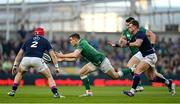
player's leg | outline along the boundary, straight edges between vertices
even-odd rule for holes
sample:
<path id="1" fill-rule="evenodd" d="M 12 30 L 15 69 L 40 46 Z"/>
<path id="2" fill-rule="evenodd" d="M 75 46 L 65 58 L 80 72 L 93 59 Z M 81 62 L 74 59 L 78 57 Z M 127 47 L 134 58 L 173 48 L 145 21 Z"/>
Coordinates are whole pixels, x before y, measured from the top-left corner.
<path id="1" fill-rule="evenodd" d="M 105 73 L 113 79 L 119 79 L 123 74 L 123 73 L 120 69 L 117 73 L 110 62 L 108 58 L 105 58 L 101 64 L 100 66 L 100 70 Z"/>
<path id="2" fill-rule="evenodd" d="M 131 87 L 130 91 L 123 91 L 123 93 L 131 97 L 134 96 L 136 89 L 140 80 L 140 74 L 147 70 L 148 68 L 149 70 L 150 65 L 146 62 L 145 61 L 141 61 L 137 66 L 135 70 L 134 71 L 133 81 L 132 88 Z"/>
<path id="3" fill-rule="evenodd" d="M 81 68 L 80 73 L 80 77 L 83 83 L 83 85 L 84 85 L 86 90 L 84 94 L 80 95 L 80 97 L 93 96 L 93 94 L 90 88 L 90 82 L 88 76 L 89 73 L 95 71 L 96 69 L 96 67 L 91 63 L 89 63 L 85 65 Z"/>
<path id="4" fill-rule="evenodd" d="M 123 71 L 122 69 L 123 75 L 128 75 L 132 73 L 135 68 L 135 67 L 140 61 L 141 59 L 142 61 L 143 57 L 141 53 L 142 52 L 137 52 L 136 54 L 131 57 L 127 64 L 127 69 L 126 67 Z"/>
<path id="5" fill-rule="evenodd" d="M 58 88 L 57 90 L 56 84 L 53 78 L 49 69 L 47 68 L 45 69 L 40 72 L 40 73 L 46 77 L 48 81 L 49 87 L 50 87 L 52 92 L 54 96 L 54 98 L 56 98 L 65 97 L 63 96 L 58 93 Z"/>
<path id="6" fill-rule="evenodd" d="M 15 77 L 12 87 L 11 91 L 7 94 L 10 96 L 14 96 L 19 84 L 20 84 L 20 82 L 25 72 L 27 72 L 22 68 L 24 67 L 20 65 L 18 71 L 18 72 Z"/>
<path id="7" fill-rule="evenodd" d="M 140 80 L 140 74 L 145 71 L 149 69 L 151 67 L 155 67 L 155 63 L 157 62 L 157 57 L 155 53 L 153 54 L 152 54 L 145 56 L 142 60 L 137 66 L 135 70 L 134 69 L 133 83 L 132 87 L 130 91 L 124 91 L 124 95 L 125 94 L 131 97 L 132 96 L 134 96 L 135 89 L 136 89 L 138 84 Z"/>
<path id="8" fill-rule="evenodd" d="M 21 62 L 19 66 L 18 73 L 16 74 L 12 88 L 12 90 L 7 94 L 10 96 L 14 96 L 20 82 L 22 78 L 22 77 L 27 70 L 28 70 L 30 62 L 29 58 L 30 59 L 31 58 L 25 57 L 24 57 Z"/>
<path id="9" fill-rule="evenodd" d="M 137 65 L 140 61 L 141 59 L 142 61 L 143 57 L 141 53 L 142 52 L 137 52 L 136 54 L 132 56 L 130 60 L 129 60 L 127 64 L 127 68 L 123 70 L 122 69 L 123 75 L 127 75 L 132 74 L 133 77 L 133 71 Z M 140 81 L 136 89 L 136 91 L 143 91 L 144 89 L 142 85 L 141 81 Z"/>
<path id="10" fill-rule="evenodd" d="M 135 68 L 135 66 L 141 61 L 136 57 L 135 56 L 131 57 L 132 58 L 128 61 L 127 65 L 127 68 L 126 68 L 122 70 L 123 74 L 124 75 L 128 75 L 132 73 Z"/>
<path id="11" fill-rule="evenodd" d="M 175 95 L 176 91 L 175 90 L 175 83 L 172 82 L 172 80 L 166 79 L 163 75 L 159 73 L 155 70 L 151 68 L 152 69 L 148 70 L 148 74 L 147 75 L 150 80 L 150 81 L 154 82 L 158 82 L 163 83 L 168 87 L 169 91 L 171 94 L 171 95 Z"/>
<path id="12" fill-rule="evenodd" d="M 127 65 L 127 69 L 128 67 L 127 72 L 129 69 L 129 73 L 126 74 L 130 74 L 131 73 L 133 77 L 134 72 L 133 71 L 137 65 L 137 64 L 141 61 L 139 60 L 143 58 L 140 52 L 139 52 L 133 56 L 129 61 Z M 136 89 L 137 93 L 139 90 L 140 92 L 144 90 L 143 86 L 142 85 L 141 80 L 138 84 L 137 88 Z"/>
<path id="13" fill-rule="evenodd" d="M 46 77 L 48 81 L 49 87 L 50 87 L 52 92 L 54 96 L 54 98 L 64 98 L 64 96 L 63 96 L 58 93 L 58 88 L 57 90 L 56 84 L 50 71 L 48 67 L 42 59 L 38 58 L 36 58 L 35 60 L 34 58 L 33 64 L 35 65 L 35 69 L 40 73 Z"/>

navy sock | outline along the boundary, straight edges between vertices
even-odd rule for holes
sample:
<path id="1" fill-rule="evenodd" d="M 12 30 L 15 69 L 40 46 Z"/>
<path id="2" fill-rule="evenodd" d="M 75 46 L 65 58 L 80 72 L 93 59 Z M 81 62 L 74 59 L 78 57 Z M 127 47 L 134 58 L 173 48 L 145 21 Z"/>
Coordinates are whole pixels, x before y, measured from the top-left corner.
<path id="1" fill-rule="evenodd" d="M 51 87 L 51 90 L 53 93 L 54 94 L 58 93 L 56 86 L 52 86 L 54 87 Z"/>
<path id="2" fill-rule="evenodd" d="M 154 79 L 153 77 L 153 80 L 150 81 L 154 82 L 158 82 L 165 83 L 166 79 L 158 77 L 157 75 Z"/>
<path id="3" fill-rule="evenodd" d="M 134 76 L 134 72 L 131 72 L 131 75 Z"/>
<path id="4" fill-rule="evenodd" d="M 14 83 L 12 87 L 12 90 L 15 91 L 17 90 L 19 84 L 15 83 Z"/>
<path id="5" fill-rule="evenodd" d="M 136 89 L 137 85 L 138 86 L 140 79 L 140 75 L 138 74 L 134 74 L 133 79 L 133 83 L 132 88 L 135 89 Z"/>

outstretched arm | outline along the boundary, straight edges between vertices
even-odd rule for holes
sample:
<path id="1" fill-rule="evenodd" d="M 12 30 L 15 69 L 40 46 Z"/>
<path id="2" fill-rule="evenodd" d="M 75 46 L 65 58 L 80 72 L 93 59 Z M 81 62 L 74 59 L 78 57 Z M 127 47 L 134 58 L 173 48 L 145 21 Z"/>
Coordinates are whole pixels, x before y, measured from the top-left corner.
<path id="1" fill-rule="evenodd" d="M 76 61 L 76 58 L 59 58 L 58 56 L 57 61 Z"/>
<path id="2" fill-rule="evenodd" d="M 107 43 L 113 47 L 122 47 L 120 48 L 126 47 L 127 40 L 126 39 L 122 34 L 119 40 L 119 41 L 118 45 L 117 43 L 114 43 L 110 41 Z"/>
<path id="3" fill-rule="evenodd" d="M 80 50 L 76 49 L 75 51 L 70 53 L 64 54 L 61 52 L 56 54 L 58 58 L 63 58 L 66 59 L 64 58 L 69 59 L 74 59 L 72 58 L 76 59 L 79 58 L 80 54 Z"/>

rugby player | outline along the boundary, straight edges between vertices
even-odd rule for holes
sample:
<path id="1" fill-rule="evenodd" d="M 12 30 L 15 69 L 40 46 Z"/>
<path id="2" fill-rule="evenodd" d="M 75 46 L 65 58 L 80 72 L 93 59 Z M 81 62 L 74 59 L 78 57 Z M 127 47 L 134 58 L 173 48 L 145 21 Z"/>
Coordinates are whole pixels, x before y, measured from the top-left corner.
<path id="1" fill-rule="evenodd" d="M 14 96 L 15 94 L 21 79 L 25 72 L 26 72 L 31 68 L 36 69 L 36 71 L 40 73 L 46 77 L 48 81 L 49 87 L 50 87 L 52 92 L 54 96 L 54 98 L 60 98 L 65 97 L 58 93 L 58 88 L 57 90 L 56 84 L 47 65 L 45 63 L 43 59 L 42 58 L 44 52 L 47 51 L 48 51 L 51 57 L 56 69 L 55 69 L 57 73 L 61 70 L 60 69 L 58 65 L 57 58 L 48 40 L 44 38 L 45 32 L 44 34 L 44 29 L 40 27 L 36 28 L 31 38 L 26 41 L 18 53 L 15 59 L 12 70 L 12 74 L 16 74 L 12 88 L 12 90 L 7 94 L 10 96 Z"/>
<path id="2" fill-rule="evenodd" d="M 88 77 L 88 74 L 94 71 L 98 68 L 103 72 L 107 74 L 109 76 L 114 79 L 117 79 L 121 77 L 122 76 L 122 72 L 120 71 L 116 72 L 112 66 L 108 58 L 104 55 L 98 51 L 88 43 L 85 39 L 81 38 L 79 34 L 77 33 L 75 33 L 69 36 L 69 40 L 71 44 L 75 49 L 74 52 L 65 54 L 61 53 L 58 53 L 57 56 L 60 60 L 64 59 L 65 60 L 64 58 L 69 58 L 76 59 L 80 57 L 80 55 L 82 56 L 89 61 L 89 62 L 80 69 L 80 77 L 83 82 L 84 85 L 86 89 L 86 92 L 80 96 L 83 96 L 81 97 L 88 96 L 93 96 L 93 94 L 91 90 L 90 89 L 90 85 Z"/>
<path id="3" fill-rule="evenodd" d="M 135 95 L 135 92 L 137 87 L 140 80 L 140 75 L 144 72 L 145 72 L 148 78 L 153 82 L 159 82 L 163 83 L 168 87 L 169 91 L 172 95 L 175 95 L 176 91 L 175 90 L 175 83 L 172 82 L 172 80 L 169 80 L 167 79 L 162 75 L 155 70 L 155 64 L 157 61 L 157 57 L 155 51 L 148 38 L 143 31 L 140 31 L 139 26 L 139 25 L 138 21 L 134 20 L 133 21 L 132 20 L 128 26 L 128 30 L 131 34 L 133 36 L 130 41 L 127 41 L 126 45 L 129 46 L 131 46 L 138 47 L 138 48 L 141 53 L 143 57 L 137 65 L 134 71 L 133 81 L 132 88 L 131 87 L 130 91 L 123 91 L 123 93 L 131 97 Z"/>

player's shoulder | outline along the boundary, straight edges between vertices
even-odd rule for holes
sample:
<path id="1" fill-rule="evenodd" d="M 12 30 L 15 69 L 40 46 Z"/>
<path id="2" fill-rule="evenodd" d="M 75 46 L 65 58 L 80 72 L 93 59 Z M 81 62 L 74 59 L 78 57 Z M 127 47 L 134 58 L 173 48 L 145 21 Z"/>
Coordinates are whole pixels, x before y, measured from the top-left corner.
<path id="1" fill-rule="evenodd" d="M 88 41 L 86 39 L 82 38 L 81 38 L 79 43 L 82 44 L 88 43 Z"/>
<path id="2" fill-rule="evenodd" d="M 146 34 L 142 31 L 140 30 L 135 34 L 140 35 L 144 35 Z"/>
<path id="3" fill-rule="evenodd" d="M 49 40 L 41 36 L 39 36 L 41 41 L 45 42 L 49 42 Z"/>
<path id="4" fill-rule="evenodd" d="M 122 36 L 123 34 L 124 36 L 129 34 L 128 28 L 124 28 L 122 32 Z"/>
<path id="5" fill-rule="evenodd" d="M 148 30 L 146 28 L 141 26 L 139 29 L 140 31 L 145 32 Z"/>
<path id="6" fill-rule="evenodd" d="M 124 28 L 122 32 L 124 32 L 122 33 L 128 32 L 128 28 Z"/>
<path id="7" fill-rule="evenodd" d="M 87 40 L 83 38 L 81 38 L 78 44 L 78 47 L 85 47 L 89 44 Z"/>

